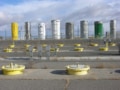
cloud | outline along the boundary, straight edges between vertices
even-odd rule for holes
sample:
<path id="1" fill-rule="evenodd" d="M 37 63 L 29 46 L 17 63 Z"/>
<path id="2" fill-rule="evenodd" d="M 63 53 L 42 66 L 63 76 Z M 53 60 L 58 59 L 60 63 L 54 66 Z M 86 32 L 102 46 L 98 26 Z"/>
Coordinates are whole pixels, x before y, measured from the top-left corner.
<path id="1" fill-rule="evenodd" d="M 31 21 L 33 25 L 33 26 L 37 26 L 37 23 L 40 22 L 45 22 L 48 30 L 49 29 L 50 29 L 51 20 L 54 19 L 60 19 L 61 21 L 62 29 L 66 28 L 65 27 L 65 22 L 69 22 L 68 21 L 72 22 L 77 25 L 79 24 L 80 20 L 85 20 L 89 21 L 90 25 L 93 25 L 94 21 L 98 20 L 102 20 L 104 23 L 108 23 L 110 19 L 116 19 L 118 22 L 120 18 L 119 13 L 120 15 L 120 10 L 117 8 L 120 8 L 120 1 L 108 0 L 21 0 L 21 2 L 13 5 L 14 4 L 8 4 L 1 6 L 0 11 L 0 26 L 2 27 L 0 30 L 5 28 L 9 28 L 10 30 L 10 23 L 15 21 L 19 23 L 22 27 L 25 21 Z"/>
<path id="2" fill-rule="evenodd" d="M 120 8 L 120 2 L 118 3 L 119 2 L 114 3 L 116 2 L 109 2 L 111 3 L 105 2 L 101 2 L 97 3 L 93 5 L 89 5 L 83 8 L 79 8 L 79 9 L 67 15 L 62 18 L 62 22 L 64 22 L 64 23 L 69 21 L 75 23 L 73 24 L 79 25 L 79 22 L 82 20 L 87 20 L 91 26 L 92 25 L 94 24 L 94 21 L 98 21 L 99 20 L 104 22 L 102 23 L 110 23 L 108 22 L 112 19 L 116 19 L 118 23 L 120 20 L 119 21 L 120 15 L 119 17 L 120 13 L 120 10 L 117 8 Z M 119 30 L 118 27 L 117 30 Z M 109 28 L 108 26 L 107 28 Z"/>
<path id="3" fill-rule="evenodd" d="M 87 2 L 86 4 L 86 0 L 81 0 L 83 1 L 78 0 L 72 1 L 74 0 L 28 0 L 30 1 L 23 0 L 23 2 L 19 4 L 13 5 L 9 4 L 11 5 L 4 5 L 4 6 L 0 8 L 1 13 L 4 13 L 4 16 L 9 19 L 11 20 L 9 21 L 14 21 L 14 19 L 12 17 L 16 17 L 16 21 L 19 21 L 19 19 L 24 20 L 30 20 L 28 21 L 43 19 L 41 20 L 46 20 L 54 18 L 59 18 L 63 16 L 65 16 L 76 10 L 80 8 L 82 8 L 88 5 L 89 2 L 90 4 L 90 5 L 94 3 L 96 3 L 101 0 L 99 0 L 96 2 L 95 0 L 91 0 L 87 1 Z M 11 16 L 12 19 L 10 19 Z"/>
<path id="4" fill-rule="evenodd" d="M 67 20 L 65 21 L 69 20 L 74 21 L 80 19 L 78 20 L 83 19 L 88 19 L 88 20 L 92 19 L 96 20 L 94 19 L 98 20 L 97 19 L 99 20 L 100 18 L 100 20 L 105 19 L 111 19 L 117 16 L 118 16 L 118 15 L 120 12 L 117 8 L 116 10 L 116 6 L 112 6 L 108 4 L 104 3 L 99 3 L 101 4 L 97 4 L 92 6 L 88 6 L 84 8 L 81 9 L 81 8 L 78 10 L 70 14 L 63 18 L 63 20 Z"/>

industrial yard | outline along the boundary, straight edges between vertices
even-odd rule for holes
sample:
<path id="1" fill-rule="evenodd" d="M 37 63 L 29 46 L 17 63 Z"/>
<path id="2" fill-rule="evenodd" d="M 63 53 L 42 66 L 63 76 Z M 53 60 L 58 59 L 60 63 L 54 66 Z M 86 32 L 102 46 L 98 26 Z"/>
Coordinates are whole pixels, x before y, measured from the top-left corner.
<path id="1" fill-rule="evenodd" d="M 116 21 L 111 19 L 110 24 L 110 31 L 105 33 L 104 35 L 103 24 L 101 21 L 95 21 L 94 24 L 95 34 L 94 32 L 94 37 L 90 37 L 88 33 L 89 33 L 88 28 L 88 22 L 86 21 L 80 21 L 80 27 L 81 33 L 80 37 L 75 38 L 74 33 L 74 27 L 73 23 L 69 22 L 66 22 L 65 27 L 66 27 L 65 32 L 65 37 L 63 38 L 61 37 L 60 28 L 60 20 L 51 20 L 52 37 L 48 39 L 47 37 L 46 39 L 46 34 L 45 23 L 39 23 L 38 26 L 38 38 L 33 40 L 32 41 L 31 24 L 30 22 L 25 22 L 25 28 L 24 39 L 20 40 L 18 29 L 18 23 L 15 22 L 11 23 L 11 39 L 9 40 L 1 40 L 0 43 L 0 64 L 1 70 L 0 81 L 1 79 L 0 86 L 1 84 L 0 90 L 8 90 L 6 89 L 12 90 L 16 88 L 18 90 L 27 90 L 25 89 L 32 90 L 74 90 L 72 89 L 79 90 L 86 90 L 89 86 L 89 90 L 114 90 L 119 90 L 120 75 L 120 62 L 119 57 L 120 59 L 120 53 L 119 38 L 117 38 L 116 33 Z M 6 83 L 7 87 L 3 84 Z"/>
<path id="2" fill-rule="evenodd" d="M 120 90 L 120 36 L 120 15 L 120 0 L 114 1 L 116 0 L 1 0 L 0 3 L 1 6 L 0 11 L 0 90 Z"/>
<path id="3" fill-rule="evenodd" d="M 0 59 L 0 64 L 1 68 L 4 65 L 8 65 L 12 62 L 21 65 L 25 65 L 25 69 L 23 73 L 24 74 L 16 75 L 4 75 L 2 70 L 1 73 L 0 78 L 1 82 L 0 85 L 1 85 L 0 89 L 3 90 L 7 89 L 12 90 L 13 88 L 17 88 L 19 90 L 27 90 L 25 89 L 34 90 L 32 89 L 41 90 L 73 90 L 74 87 L 76 89 L 74 90 L 78 90 L 81 88 L 84 90 L 88 89 L 88 87 L 86 87 L 86 85 L 90 87 L 89 90 L 98 90 L 102 88 L 103 90 L 107 90 L 112 89 L 119 90 L 120 75 L 119 67 L 120 69 L 120 64 L 119 57 L 120 59 L 119 50 L 117 44 L 118 41 L 119 43 L 119 39 L 114 40 L 111 40 L 111 43 L 115 43 L 115 45 L 113 46 L 108 46 L 109 50 L 108 51 L 100 50 L 100 47 L 105 47 L 105 44 L 103 39 L 95 39 L 90 42 L 91 41 L 89 40 L 75 39 L 73 40 L 33 40 L 25 41 L 19 40 L 14 42 L 10 40 L 8 41 L 0 41 L 0 55 L 1 61 Z M 89 70 L 87 75 L 68 75 L 66 68 L 67 65 L 78 65 L 76 64 L 84 65 L 88 65 L 90 66 L 90 70 Z M 14 44 L 14 47 L 12 47 L 12 51 L 5 51 L 3 50 L 9 47 L 9 46 Z M 82 50 L 75 51 L 76 46 L 78 48 L 84 48 L 83 52 Z M 95 43 L 99 45 L 97 46 L 91 46 L 91 44 L 89 43 Z M 55 48 L 57 49 L 53 51 L 52 52 L 50 48 Z M 30 46 L 26 48 L 25 45 L 30 45 Z M 50 47 L 49 50 L 47 49 L 48 45 Z M 3 84 L 6 83 L 7 87 Z M 43 49 L 39 49 L 40 46 Z M 31 50 L 32 47 L 32 52 Z"/>

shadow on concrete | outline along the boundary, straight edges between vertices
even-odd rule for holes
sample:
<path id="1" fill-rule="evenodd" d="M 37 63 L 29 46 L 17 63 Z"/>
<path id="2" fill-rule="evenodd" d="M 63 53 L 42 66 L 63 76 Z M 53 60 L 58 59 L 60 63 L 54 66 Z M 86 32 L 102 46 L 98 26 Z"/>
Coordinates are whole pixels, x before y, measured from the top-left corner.
<path id="1" fill-rule="evenodd" d="M 117 53 L 113 53 L 115 52 L 111 53 L 104 51 L 105 52 L 101 51 L 102 52 L 98 53 L 98 55 L 105 56 L 112 56 L 110 55 L 115 56 L 119 56 L 119 54 Z"/>
<path id="2" fill-rule="evenodd" d="M 67 74 L 66 70 L 55 70 L 51 72 L 52 74 L 63 75 L 67 75 Z"/>
<path id="3" fill-rule="evenodd" d="M 1 69 L 0 71 L 0 75 L 3 75 L 3 71 Z"/>
<path id="4" fill-rule="evenodd" d="M 120 70 L 115 70 L 116 73 L 120 73 Z"/>
<path id="5" fill-rule="evenodd" d="M 15 58 L 17 57 L 11 57 L 13 58 L 8 58 L 8 60 L 31 60 L 31 58 L 27 57 L 26 58 L 24 57 L 25 58 L 19 57 Z"/>

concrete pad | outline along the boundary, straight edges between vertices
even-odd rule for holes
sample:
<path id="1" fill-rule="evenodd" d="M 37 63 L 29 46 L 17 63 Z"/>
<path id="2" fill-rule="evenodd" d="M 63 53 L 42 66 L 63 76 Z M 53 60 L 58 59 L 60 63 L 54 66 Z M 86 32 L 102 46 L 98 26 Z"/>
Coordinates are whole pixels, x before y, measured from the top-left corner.
<path id="1" fill-rule="evenodd" d="M 119 90 L 120 89 L 119 82 L 120 84 L 120 80 L 70 80 L 68 85 L 67 90 Z"/>
<path id="2" fill-rule="evenodd" d="M 1 80 L 0 83 L 0 90 L 65 90 L 64 87 L 65 89 L 65 85 L 66 81 L 64 80 Z"/>

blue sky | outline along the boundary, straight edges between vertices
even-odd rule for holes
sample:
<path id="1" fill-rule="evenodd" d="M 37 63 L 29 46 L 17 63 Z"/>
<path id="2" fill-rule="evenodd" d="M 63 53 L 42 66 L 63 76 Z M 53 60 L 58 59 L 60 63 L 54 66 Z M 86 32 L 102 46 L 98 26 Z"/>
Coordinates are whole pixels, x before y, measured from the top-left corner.
<path id="1" fill-rule="evenodd" d="M 13 5 L 18 4 L 22 2 L 22 0 L 1 0 L 0 3 L 0 5 L 12 4 Z"/>
<path id="2" fill-rule="evenodd" d="M 88 21 L 90 26 L 89 27 L 90 30 L 93 31 L 93 27 L 94 21 L 100 20 L 101 21 L 104 23 L 104 27 L 106 31 L 109 30 L 109 22 L 112 18 L 113 19 L 117 20 L 117 26 L 119 26 L 120 24 L 120 9 L 119 11 L 120 5 L 120 1 L 118 0 L 0 0 L 0 31 L 9 30 L 10 32 L 10 26 L 11 22 L 18 22 L 20 27 L 24 27 L 24 23 L 25 21 L 29 21 L 32 23 L 33 29 L 37 31 L 37 26 L 38 22 L 45 22 L 46 24 L 46 28 L 48 29 L 52 28 L 50 26 L 50 21 L 53 19 L 60 19 L 61 21 L 61 29 L 64 30 L 65 28 L 65 23 L 68 22 L 73 22 L 75 25 L 75 27 L 78 27 L 80 21 L 82 20 L 86 20 Z M 119 27 L 117 27 L 117 30 L 119 30 Z"/>

